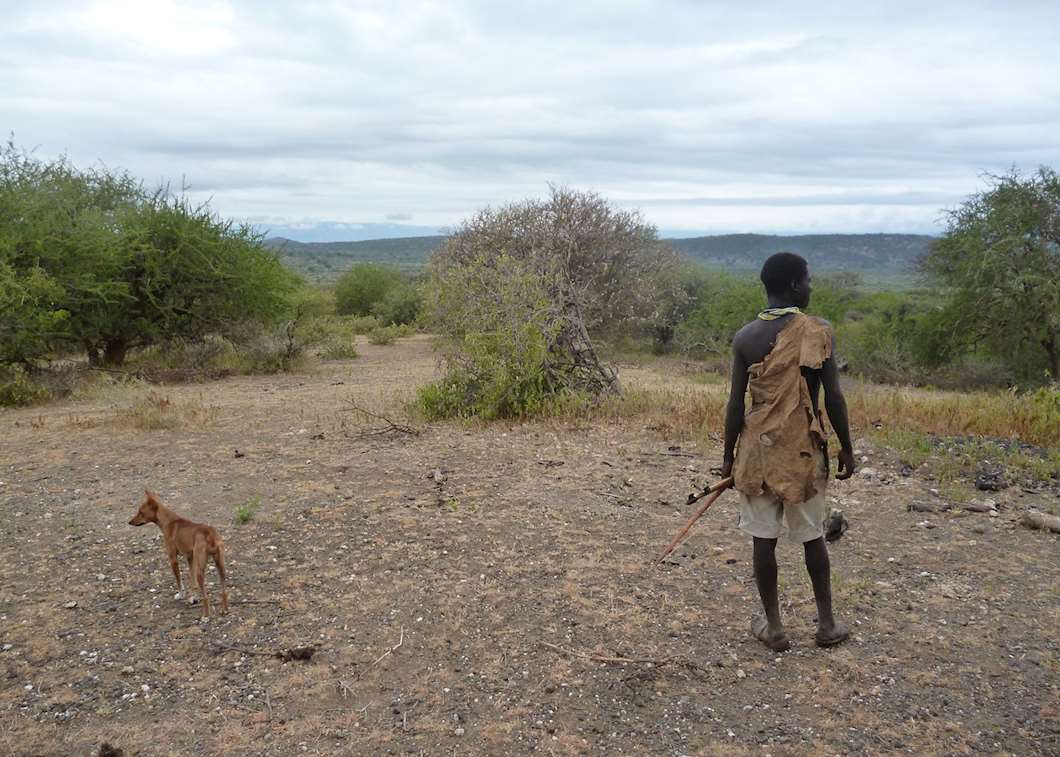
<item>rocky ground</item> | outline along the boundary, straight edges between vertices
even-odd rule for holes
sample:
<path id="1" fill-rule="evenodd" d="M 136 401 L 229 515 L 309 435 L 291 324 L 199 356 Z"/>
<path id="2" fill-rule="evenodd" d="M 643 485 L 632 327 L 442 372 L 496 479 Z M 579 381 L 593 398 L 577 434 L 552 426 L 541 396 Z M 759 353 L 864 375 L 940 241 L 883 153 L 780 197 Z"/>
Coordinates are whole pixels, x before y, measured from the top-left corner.
<path id="1" fill-rule="evenodd" d="M 814 605 L 797 544 L 779 547 L 783 609 L 795 647 L 773 655 L 751 637 L 748 626 L 757 609 L 748 541 L 736 528 L 734 495 L 725 494 L 669 562 L 654 568 L 648 562 L 688 518 L 685 495 L 708 481 L 721 453 L 628 422 L 611 424 L 432 425 L 410 435 L 351 409 L 353 404 L 399 420 L 401 401 L 436 370 L 428 341 L 415 337 L 392 347 L 363 346 L 363 357 L 299 376 L 240 378 L 158 390 L 184 415 L 175 429 L 139 431 L 114 398 L 68 402 L 0 414 L 0 753 L 97 755 L 103 742 L 130 754 L 867 754 L 1056 754 L 1060 748 L 1060 554 L 1057 536 L 1020 527 L 1023 509 L 1056 507 L 1054 492 L 1012 487 L 983 495 L 978 512 L 950 507 L 894 455 L 860 441 L 861 473 L 829 492 L 851 526 L 831 548 L 837 610 L 855 631 L 849 643 L 827 651 L 813 647 Z M 199 624 L 199 608 L 177 600 L 157 528 L 127 526 L 147 486 L 181 514 L 217 526 L 227 545 L 232 604 L 230 614 Z M 692 392 L 720 390 L 640 367 L 624 372 L 625 382 L 668 382 Z M 310 659 L 281 659 L 277 654 L 312 646 Z"/>

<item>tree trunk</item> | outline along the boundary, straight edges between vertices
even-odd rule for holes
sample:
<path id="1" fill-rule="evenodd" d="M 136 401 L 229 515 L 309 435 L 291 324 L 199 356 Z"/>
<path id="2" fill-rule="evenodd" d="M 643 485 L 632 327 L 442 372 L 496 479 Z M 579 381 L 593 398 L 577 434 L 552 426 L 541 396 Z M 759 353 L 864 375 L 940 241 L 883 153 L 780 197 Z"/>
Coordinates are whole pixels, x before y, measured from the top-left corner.
<path id="1" fill-rule="evenodd" d="M 104 347 L 103 358 L 105 364 L 109 366 L 121 366 L 125 359 L 128 348 L 128 344 L 126 339 L 122 337 L 114 337 L 106 340 Z"/>
<path id="2" fill-rule="evenodd" d="M 1049 368 L 1052 379 L 1055 382 L 1060 383 L 1060 347 L 1058 335 L 1054 333 L 1050 333 L 1043 341 L 1049 360 Z"/>

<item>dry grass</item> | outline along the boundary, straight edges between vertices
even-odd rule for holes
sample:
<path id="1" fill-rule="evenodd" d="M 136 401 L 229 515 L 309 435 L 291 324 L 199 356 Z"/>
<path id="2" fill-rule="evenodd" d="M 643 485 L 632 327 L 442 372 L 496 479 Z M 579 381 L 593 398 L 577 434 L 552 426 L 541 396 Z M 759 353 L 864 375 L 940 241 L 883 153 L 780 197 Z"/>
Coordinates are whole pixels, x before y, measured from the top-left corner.
<path id="1" fill-rule="evenodd" d="M 903 460 L 916 468 L 928 463 L 927 471 L 947 498 L 958 503 L 975 497 L 967 482 L 981 463 L 999 464 L 1029 480 L 1048 481 L 1060 477 L 1060 414 L 1056 410 L 1055 389 L 1022 395 L 1012 392 L 955 393 L 925 389 L 887 387 L 857 383 L 846 390 L 852 434 L 869 437 L 897 451 Z M 568 398 L 549 404 L 541 420 L 586 427 L 599 422 L 635 424 L 655 431 L 670 439 L 693 439 L 707 450 L 723 440 L 728 387 L 723 383 L 699 380 L 700 374 L 686 376 L 687 384 L 649 369 L 627 368 L 622 375 L 626 392 L 593 403 L 581 398 Z M 958 453 L 938 449 L 939 438 L 964 437 Z M 1002 445 L 1003 439 L 1013 439 L 1045 448 L 1045 452 L 1021 450 L 1017 445 Z"/>
<path id="2" fill-rule="evenodd" d="M 852 425 L 860 430 L 880 427 L 933 434 L 940 436 L 975 435 L 1002 438 L 1014 438 L 1045 447 L 1060 446 L 1060 416 L 1053 407 L 1056 401 L 1046 390 L 1031 395 L 1000 391 L 963 393 L 869 385 L 859 385 L 847 392 L 848 408 Z"/>
<path id="3" fill-rule="evenodd" d="M 140 430 L 150 431 L 177 428 L 188 423 L 204 425 L 212 421 L 216 413 L 216 408 L 195 402 L 178 402 L 153 390 L 119 410 L 116 417 L 119 422 Z"/>

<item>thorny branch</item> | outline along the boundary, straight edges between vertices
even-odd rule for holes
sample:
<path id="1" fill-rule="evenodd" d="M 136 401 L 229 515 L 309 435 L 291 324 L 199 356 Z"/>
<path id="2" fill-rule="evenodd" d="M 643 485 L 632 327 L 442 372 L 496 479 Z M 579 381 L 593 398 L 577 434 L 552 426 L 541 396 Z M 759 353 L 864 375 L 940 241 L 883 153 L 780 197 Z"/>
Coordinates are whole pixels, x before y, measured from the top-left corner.
<path id="1" fill-rule="evenodd" d="M 388 433 L 401 433 L 415 436 L 419 436 L 419 431 L 407 425 L 399 424 L 387 417 L 367 410 L 350 401 L 349 409 L 362 414 L 371 419 L 381 421 L 386 424 L 384 427 L 362 431 L 360 435 L 384 435 Z"/>

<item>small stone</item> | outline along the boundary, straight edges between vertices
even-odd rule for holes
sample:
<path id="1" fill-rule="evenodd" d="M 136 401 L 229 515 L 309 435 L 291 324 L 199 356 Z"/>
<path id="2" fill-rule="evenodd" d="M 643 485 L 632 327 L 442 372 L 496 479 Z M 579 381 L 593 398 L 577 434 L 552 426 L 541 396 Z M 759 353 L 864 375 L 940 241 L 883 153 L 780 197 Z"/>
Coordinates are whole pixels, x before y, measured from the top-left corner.
<path id="1" fill-rule="evenodd" d="M 462 737 L 465 733 L 465 729 L 462 727 L 458 727 L 454 730 L 454 734 L 459 737 Z"/>
<path id="2" fill-rule="evenodd" d="M 68 609 L 73 609 L 77 607 L 78 603 L 74 599 L 63 604 L 63 608 Z"/>
<path id="3" fill-rule="evenodd" d="M 742 679 L 746 678 L 746 674 L 744 670 L 742 669 L 737 669 L 736 674 L 736 675 L 738 679 Z"/>
<path id="4" fill-rule="evenodd" d="M 999 513 L 995 510 L 992 510 L 989 512 L 989 516 L 994 518 L 999 517 Z"/>
<path id="5" fill-rule="evenodd" d="M 135 670 L 132 666 L 124 666 L 121 671 L 121 675 L 126 676 L 134 674 Z"/>
<path id="6" fill-rule="evenodd" d="M 8 643 L 4 643 L 6 644 L 3 644 L 2 649 L 4 651 L 8 651 L 13 648 L 13 644 Z"/>

